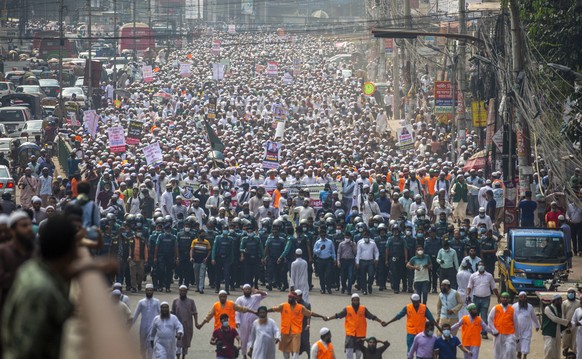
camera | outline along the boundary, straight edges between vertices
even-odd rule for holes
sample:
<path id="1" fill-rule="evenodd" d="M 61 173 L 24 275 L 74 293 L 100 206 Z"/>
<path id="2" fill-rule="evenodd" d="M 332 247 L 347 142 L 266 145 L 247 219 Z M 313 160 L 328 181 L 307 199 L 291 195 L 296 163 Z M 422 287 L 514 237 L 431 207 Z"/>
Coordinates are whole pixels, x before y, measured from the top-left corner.
<path id="1" fill-rule="evenodd" d="M 226 348 L 225 347 L 222 341 L 217 341 L 216 344 L 216 350 L 214 351 L 218 352 L 222 351 Z"/>

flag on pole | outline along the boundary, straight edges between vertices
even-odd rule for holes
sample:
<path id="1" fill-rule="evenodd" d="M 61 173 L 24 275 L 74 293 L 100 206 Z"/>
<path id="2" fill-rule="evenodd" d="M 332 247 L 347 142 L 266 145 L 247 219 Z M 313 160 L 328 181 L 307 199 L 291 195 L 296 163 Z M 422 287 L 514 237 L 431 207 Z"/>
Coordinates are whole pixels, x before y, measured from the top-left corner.
<path id="1" fill-rule="evenodd" d="M 207 133 L 211 148 L 214 151 L 223 152 L 225 148 L 225 146 L 217 135 L 215 131 L 213 130 L 207 120 L 204 120 Z"/>

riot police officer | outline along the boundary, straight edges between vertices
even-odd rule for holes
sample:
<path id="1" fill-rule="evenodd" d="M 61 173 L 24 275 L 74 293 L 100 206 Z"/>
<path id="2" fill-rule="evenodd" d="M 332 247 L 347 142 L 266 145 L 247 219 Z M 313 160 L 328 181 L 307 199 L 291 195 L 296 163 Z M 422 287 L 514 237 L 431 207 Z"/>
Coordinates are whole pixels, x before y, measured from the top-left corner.
<path id="1" fill-rule="evenodd" d="M 272 228 L 272 232 L 268 237 L 265 246 L 263 260 L 267 267 L 267 289 L 271 291 L 273 287 L 281 289 L 285 288 L 286 276 L 286 269 L 284 252 L 287 244 L 285 236 L 281 232 L 283 224 L 281 220 L 278 219 L 273 222 Z"/>
<path id="2" fill-rule="evenodd" d="M 216 228 L 216 221 L 215 217 L 209 217 L 206 224 L 206 235 L 205 237 L 208 241 L 212 249 L 213 248 L 216 236 L 218 235 Z M 207 274 L 211 289 L 215 287 L 215 277 L 216 269 L 214 265 L 209 260 L 206 266 L 207 266 Z"/>
<path id="3" fill-rule="evenodd" d="M 193 268 L 189 261 L 189 257 L 191 245 L 192 242 L 198 235 L 197 231 L 193 231 L 194 224 L 196 223 L 195 217 L 189 216 L 184 220 L 182 229 L 177 232 L 177 240 L 179 264 L 177 267 L 178 281 L 178 285 L 184 285 L 188 287 L 193 284 L 194 278 Z"/>
<path id="4" fill-rule="evenodd" d="M 380 291 L 384 291 L 386 287 L 388 271 L 390 267 L 386 260 L 386 252 L 388 241 L 387 228 L 384 223 L 380 223 L 376 228 L 377 234 L 373 239 L 378 247 L 379 255 L 378 263 L 376 269 L 376 281 Z"/>
<path id="5" fill-rule="evenodd" d="M 167 218 L 163 218 L 163 232 L 158 235 L 155 252 L 154 261 L 160 285 L 158 290 L 161 291 L 165 288 L 166 292 L 170 293 L 170 285 L 172 278 L 172 274 L 175 264 L 179 264 L 177 240 L 176 236 L 172 232 L 172 224 Z"/>
<path id="6" fill-rule="evenodd" d="M 243 230 L 246 231 L 242 238 L 240 246 L 240 260 L 243 264 L 244 272 L 244 282 L 254 286 L 254 287 L 258 289 L 259 272 L 261 265 L 261 256 L 263 252 L 263 247 L 259 237 L 254 232 L 251 221 L 244 219 L 242 221 Z"/>
<path id="7" fill-rule="evenodd" d="M 402 282 L 402 290 L 406 292 L 408 285 L 406 264 L 408 261 L 408 248 L 407 243 L 400 233 L 400 227 L 395 224 L 392 228 L 392 235 L 391 235 L 385 250 L 385 265 L 390 267 L 391 273 L 391 287 L 396 295 L 400 292 L 400 282 Z"/>
<path id="8" fill-rule="evenodd" d="M 231 278 L 231 268 L 233 261 L 233 237 L 230 230 L 224 228 L 220 234 L 215 237 L 214 245 L 212 247 L 212 264 L 216 267 L 215 278 L 215 291 L 217 294 L 220 290 L 222 280 L 224 279 L 225 289 L 228 295 L 230 290 Z"/>

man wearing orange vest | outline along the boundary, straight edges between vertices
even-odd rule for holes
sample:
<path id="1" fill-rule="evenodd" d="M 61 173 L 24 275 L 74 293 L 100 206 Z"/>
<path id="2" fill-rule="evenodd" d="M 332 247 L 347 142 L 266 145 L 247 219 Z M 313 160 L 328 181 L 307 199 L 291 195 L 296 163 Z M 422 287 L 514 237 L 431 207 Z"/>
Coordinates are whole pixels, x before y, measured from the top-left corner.
<path id="1" fill-rule="evenodd" d="M 323 326 L 320 331 L 320 338 L 312 347 L 310 353 L 310 357 L 313 359 L 335 359 L 336 357 L 334 351 L 333 345 L 331 342 L 331 333 L 329 329 Z"/>
<path id="2" fill-rule="evenodd" d="M 428 308 L 425 304 L 421 304 L 421 297 L 416 293 L 411 296 L 412 303 L 405 306 L 395 317 L 385 324 L 388 325 L 406 316 L 407 318 L 406 322 L 407 342 L 407 354 L 410 350 L 413 342 L 416 335 L 424 331 L 426 321 L 435 322 L 433 316 Z"/>
<path id="3" fill-rule="evenodd" d="M 517 348 L 516 343 L 519 339 L 518 321 L 517 314 L 509 303 L 510 294 L 506 292 L 501 294 L 501 303 L 492 308 L 488 317 L 488 324 L 495 338 L 494 341 L 494 358 L 499 359 L 512 359 L 516 357 Z"/>
<path id="4" fill-rule="evenodd" d="M 221 327 L 220 315 L 227 314 L 229 321 L 229 326 L 234 329 L 236 329 L 236 321 L 235 312 L 248 313 L 252 313 L 257 315 L 257 312 L 243 306 L 241 306 L 232 301 L 227 300 L 227 292 L 222 289 L 219 293 L 219 301 L 214 304 L 213 307 L 207 315 L 203 322 L 197 325 L 197 329 L 201 329 L 207 322 L 208 324 L 213 317 L 214 319 L 214 330 L 215 330 Z"/>
<path id="5" fill-rule="evenodd" d="M 340 312 L 331 317 L 327 317 L 326 320 L 345 318 L 345 326 L 344 324 L 346 335 L 345 345 L 346 359 L 353 359 L 355 351 L 357 359 L 358 359 L 362 356 L 362 352 L 360 351 L 357 343 L 359 339 L 366 338 L 367 326 L 367 319 L 373 320 L 385 326 L 388 324 L 369 312 L 369 311 L 366 307 L 360 304 L 360 298 L 358 294 L 354 293 L 351 298 L 351 306 L 347 306 Z"/>
<path id="6" fill-rule="evenodd" d="M 473 303 L 472 303 L 466 307 L 469 314 L 462 317 L 460 321 L 455 324 L 451 327 L 451 331 L 456 332 L 460 327 L 462 330 L 462 346 L 471 352 L 464 356 L 465 359 L 478 359 L 482 339 L 481 334 L 482 331 L 486 331 L 492 333 L 491 330 L 478 314 L 477 306 Z"/>
<path id="7" fill-rule="evenodd" d="M 279 343 L 279 350 L 282 352 L 285 359 L 289 359 L 291 354 L 293 355 L 293 359 L 298 359 L 299 355 L 303 320 L 304 316 L 311 317 L 316 317 L 325 319 L 325 317 L 309 310 L 296 302 L 299 298 L 295 292 L 290 292 L 288 295 L 288 302 L 272 308 L 267 311 L 270 312 L 277 312 L 281 313 L 281 325 L 280 329 L 281 333 L 281 340 Z M 326 358 L 325 356 L 321 358 Z"/>

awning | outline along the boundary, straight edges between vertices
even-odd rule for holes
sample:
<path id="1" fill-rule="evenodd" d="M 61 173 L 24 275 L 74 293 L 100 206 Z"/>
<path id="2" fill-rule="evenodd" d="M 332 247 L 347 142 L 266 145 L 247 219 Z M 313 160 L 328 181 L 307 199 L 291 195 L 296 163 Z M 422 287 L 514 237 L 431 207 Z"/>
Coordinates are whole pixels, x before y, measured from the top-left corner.
<path id="1" fill-rule="evenodd" d="M 472 169 L 478 170 L 480 169 L 484 169 L 486 165 L 487 155 L 487 150 L 483 150 L 476 153 L 469 158 L 463 168 L 463 172 L 466 172 L 471 170 Z"/>

